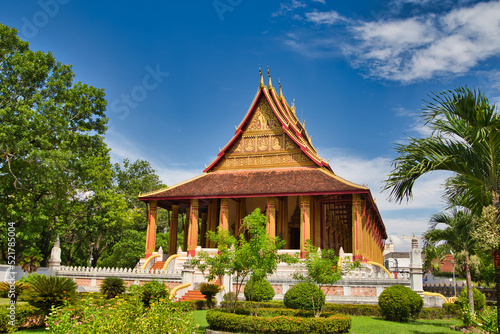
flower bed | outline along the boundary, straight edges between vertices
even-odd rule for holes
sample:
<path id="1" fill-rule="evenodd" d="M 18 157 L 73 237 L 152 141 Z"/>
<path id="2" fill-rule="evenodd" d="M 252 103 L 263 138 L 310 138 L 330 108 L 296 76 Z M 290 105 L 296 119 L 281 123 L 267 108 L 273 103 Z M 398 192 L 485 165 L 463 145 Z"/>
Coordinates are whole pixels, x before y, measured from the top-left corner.
<path id="1" fill-rule="evenodd" d="M 211 329 L 233 332 L 258 333 L 294 334 L 305 333 L 309 334 L 332 333 L 348 333 L 351 326 L 351 320 L 348 316 L 338 315 L 328 315 L 318 318 L 312 317 L 305 317 L 305 315 L 312 315 L 312 312 L 308 312 L 286 309 L 258 309 L 260 316 L 251 316 L 248 309 L 237 309 L 235 313 L 229 313 L 224 310 L 212 310 L 208 312 L 206 317 Z M 266 313 L 266 317 L 261 315 Z"/>

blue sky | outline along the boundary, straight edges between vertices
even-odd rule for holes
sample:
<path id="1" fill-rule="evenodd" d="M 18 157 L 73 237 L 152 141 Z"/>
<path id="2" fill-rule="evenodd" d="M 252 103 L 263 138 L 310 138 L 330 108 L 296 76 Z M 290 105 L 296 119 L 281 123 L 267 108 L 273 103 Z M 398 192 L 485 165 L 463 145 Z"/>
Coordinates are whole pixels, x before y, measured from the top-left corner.
<path id="1" fill-rule="evenodd" d="M 500 2 L 407 0 L 363 1 L 296 0 L 288 1 L 258 1 L 240 0 L 116 2 L 61 0 L 24 1 L 4 0 L 0 6 L 0 22 L 18 29 L 21 37 L 30 42 L 33 50 L 51 51 L 59 61 L 73 65 L 77 80 L 106 90 L 110 131 L 105 135 L 114 162 L 124 158 L 149 160 L 165 184 L 172 185 L 201 173 L 234 134 L 234 126 L 239 124 L 251 103 L 259 83 L 258 66 L 269 67 L 275 87 L 279 78 L 287 101 L 295 100 L 298 117 L 303 120 L 317 150 L 337 174 L 351 181 L 369 185 L 397 251 L 409 249 L 409 242 L 400 237 L 426 231 L 430 215 L 442 209 L 441 190 L 444 174 L 434 173 L 417 182 L 413 200 L 408 204 L 389 203 L 380 189 L 395 157 L 394 144 L 404 142 L 406 135 L 421 136 L 428 134 L 416 116 L 428 94 L 464 85 L 481 89 L 494 104 L 500 102 Z"/>

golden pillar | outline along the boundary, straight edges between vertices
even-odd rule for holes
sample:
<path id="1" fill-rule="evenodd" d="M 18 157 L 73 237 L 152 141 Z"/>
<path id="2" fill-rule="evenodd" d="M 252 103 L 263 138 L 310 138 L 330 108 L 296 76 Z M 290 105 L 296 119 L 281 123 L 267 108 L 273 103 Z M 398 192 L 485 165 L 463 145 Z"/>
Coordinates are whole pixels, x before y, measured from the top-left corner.
<path id="1" fill-rule="evenodd" d="M 300 257 L 304 259 L 306 250 L 305 248 L 306 244 L 306 240 L 310 239 L 311 221 L 310 216 L 311 218 L 310 211 L 310 196 L 301 196 L 300 199 Z"/>
<path id="2" fill-rule="evenodd" d="M 358 260 L 362 257 L 361 248 L 362 219 L 361 210 L 361 199 L 359 194 L 353 194 L 352 201 L 352 234 L 351 238 L 352 242 L 352 251 L 354 260 Z"/>
<path id="3" fill-rule="evenodd" d="M 148 223 L 146 240 L 145 255 L 146 258 L 150 256 L 155 250 L 156 227 L 157 215 L 157 201 L 150 201 L 148 208 Z"/>
<path id="4" fill-rule="evenodd" d="M 229 230 L 229 203 L 229 199 L 225 198 L 224 197 L 221 201 L 220 208 L 220 212 L 219 225 L 222 230 L 227 231 Z"/>
<path id="5" fill-rule="evenodd" d="M 268 197 L 267 200 L 267 213 L 268 219 L 267 228 L 267 232 L 270 237 L 275 237 L 276 235 L 276 201 L 274 197 Z"/>
<path id="6" fill-rule="evenodd" d="M 189 214 L 189 222 L 187 240 L 188 238 L 187 247 L 187 255 L 195 256 L 196 249 L 198 241 L 198 234 L 199 226 L 198 228 L 199 220 L 199 203 L 198 199 L 191 199 Z"/>
<path id="7" fill-rule="evenodd" d="M 172 205 L 170 224 L 170 228 L 169 249 L 169 255 L 172 255 L 177 253 L 177 240 L 178 218 L 178 209 L 179 209 L 178 205 Z"/>

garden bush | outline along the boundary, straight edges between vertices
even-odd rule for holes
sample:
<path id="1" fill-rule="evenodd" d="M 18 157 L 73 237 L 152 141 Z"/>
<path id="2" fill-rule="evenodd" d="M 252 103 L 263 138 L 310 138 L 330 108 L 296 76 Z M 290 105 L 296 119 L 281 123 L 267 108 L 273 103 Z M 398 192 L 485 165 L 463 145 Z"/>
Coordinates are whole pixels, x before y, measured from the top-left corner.
<path id="1" fill-rule="evenodd" d="M 475 288 L 473 288 L 473 292 L 474 306 L 475 312 L 478 312 L 483 309 L 486 305 L 486 300 L 485 296 L 482 292 Z M 467 287 L 463 288 L 459 294 L 459 298 L 458 302 L 462 305 L 467 304 L 468 302 L 467 291 Z"/>
<path id="2" fill-rule="evenodd" d="M 191 312 L 192 308 L 191 304 L 183 302 L 173 302 L 168 299 L 159 299 L 150 303 L 150 307 L 146 308 L 139 295 L 133 295 L 132 298 L 126 299 L 122 296 L 109 300 L 103 305 L 97 304 L 91 299 L 83 299 L 80 305 L 76 308 L 66 305 L 62 308 L 54 309 L 47 318 L 47 329 L 52 333 L 103 333 L 118 334 L 147 333 L 156 334 L 173 332 L 183 334 L 193 333 L 196 327 Z"/>
<path id="3" fill-rule="evenodd" d="M 484 332 L 493 334 L 494 333 L 498 333 L 498 327 L 497 308 L 494 306 L 486 306 L 479 312 L 477 312 L 477 316 L 475 324 L 481 328 Z"/>
<path id="4" fill-rule="evenodd" d="M 323 333 L 348 333 L 351 326 L 351 320 L 348 316 L 334 315 L 326 317 L 314 317 L 312 312 L 308 312 L 311 317 L 306 317 L 296 316 L 302 311 L 285 310 L 281 310 L 280 315 L 267 317 L 261 316 L 256 317 L 254 316 L 228 313 L 223 310 L 212 310 L 207 313 L 206 317 L 211 329 L 232 332 L 259 333 L 270 333 L 283 334 L 306 333 L 310 334 Z M 270 312 L 276 312 L 277 310 L 271 308 Z M 266 312 L 269 310 L 259 310 L 259 312 Z M 243 312 L 249 312 L 246 308 Z"/>
<path id="5" fill-rule="evenodd" d="M 387 320 L 401 322 L 406 322 L 410 320 L 410 318 L 416 319 L 418 316 L 423 306 L 423 299 L 415 292 L 405 286 L 395 285 L 387 288 L 380 294 L 378 301 L 382 314 Z"/>
<path id="6" fill-rule="evenodd" d="M 100 292 L 104 295 L 105 295 L 107 299 L 115 298 L 117 296 L 122 294 L 126 291 L 126 287 L 123 279 L 118 277 L 106 277 L 103 281 L 100 286 Z"/>
<path id="7" fill-rule="evenodd" d="M 286 293 L 284 297 L 284 306 L 287 308 L 296 309 L 311 310 L 320 308 L 324 305 L 325 301 L 325 296 L 323 292 L 315 285 L 311 283 L 299 283 L 299 284 L 292 286 Z M 319 305 L 315 305 L 315 303 L 319 303 Z"/>
<path id="8" fill-rule="evenodd" d="M 238 300 L 237 295 L 235 292 L 229 292 L 225 294 L 224 293 L 223 300 L 229 302 L 233 302 Z"/>
<path id="9" fill-rule="evenodd" d="M 206 300 L 187 300 L 182 302 L 185 303 L 189 306 L 191 310 L 201 310 L 208 309 L 207 302 Z"/>
<path id="10" fill-rule="evenodd" d="M 15 309 L 10 305 L 0 305 L 0 331 L 1 333 L 14 331 L 19 328 L 26 328 L 39 327 L 43 326 L 44 322 L 44 315 L 43 311 L 30 305 L 24 303 L 22 304 L 15 304 Z"/>
<path id="11" fill-rule="evenodd" d="M 270 283 L 264 278 L 255 280 L 252 276 L 249 281 L 245 284 L 244 291 L 244 295 L 247 301 L 262 302 L 271 301 L 275 295 L 275 292 Z"/>
<path id="12" fill-rule="evenodd" d="M 169 298 L 169 289 L 162 283 L 158 281 L 153 281 L 145 283 L 143 286 L 134 285 L 130 287 L 130 293 L 139 297 L 145 307 L 149 307 L 151 303 L 159 301 L 161 299 L 165 299 Z"/>
<path id="13" fill-rule="evenodd" d="M 61 306 L 66 302 L 74 302 L 76 298 L 76 291 L 77 285 L 71 278 L 51 276 L 37 275 L 28 283 L 29 286 L 23 294 L 23 299 L 33 306 L 39 308 L 45 312 L 47 312 L 53 307 L 57 307 Z"/>

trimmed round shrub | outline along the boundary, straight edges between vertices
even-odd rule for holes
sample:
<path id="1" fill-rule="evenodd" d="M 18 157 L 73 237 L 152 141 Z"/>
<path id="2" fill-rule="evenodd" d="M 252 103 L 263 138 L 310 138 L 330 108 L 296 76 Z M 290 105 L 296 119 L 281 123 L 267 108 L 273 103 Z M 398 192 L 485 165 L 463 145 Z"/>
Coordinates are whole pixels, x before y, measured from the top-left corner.
<path id="1" fill-rule="evenodd" d="M 315 285 L 311 283 L 299 283 L 299 284 L 292 286 L 286 293 L 284 297 L 284 305 L 286 308 L 307 310 L 311 310 L 318 309 L 324 305 L 325 301 L 325 294 Z"/>
<path id="2" fill-rule="evenodd" d="M 380 294 L 378 301 L 382 314 L 387 320 L 401 322 L 408 322 L 411 318 L 416 319 L 423 306 L 423 300 L 417 293 L 406 287 L 401 285 L 395 285 L 387 288 Z"/>
<path id="3" fill-rule="evenodd" d="M 106 277 L 103 281 L 100 286 L 100 292 L 105 295 L 107 299 L 115 298 L 117 296 L 122 294 L 126 291 L 126 287 L 123 279 L 118 277 Z"/>
<path id="4" fill-rule="evenodd" d="M 244 295 L 247 301 L 253 301 L 258 302 L 271 301 L 275 295 L 275 292 L 270 283 L 264 278 L 256 280 L 252 277 L 246 284 L 244 288 Z"/>
<path id="5" fill-rule="evenodd" d="M 482 292 L 475 288 L 473 288 L 473 292 L 474 306 L 475 312 L 478 312 L 483 309 L 486 305 L 486 300 L 485 296 Z M 467 291 L 467 287 L 463 288 L 465 289 L 462 289 L 459 295 L 459 304 L 468 303 Z"/>

